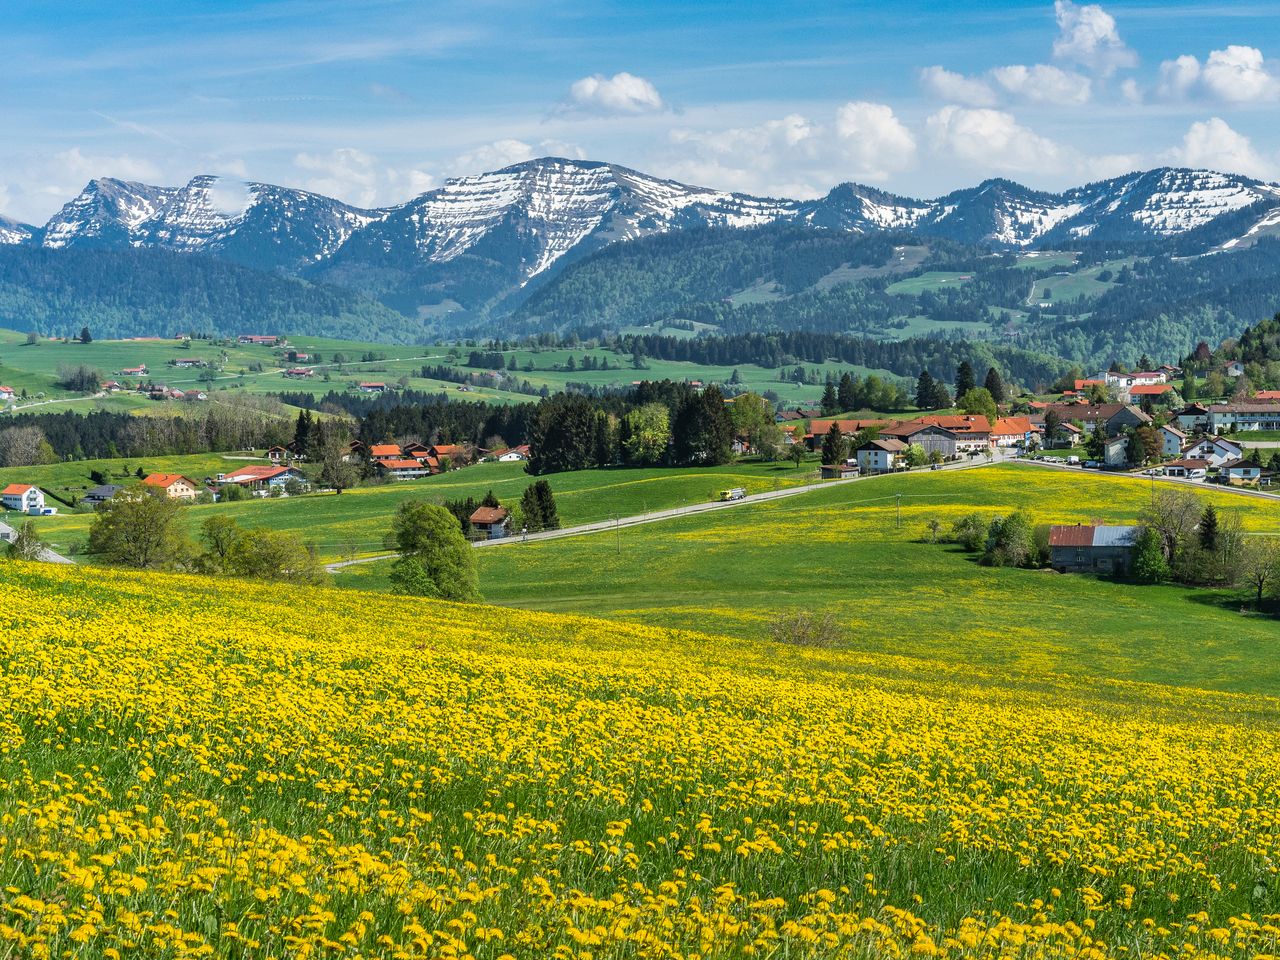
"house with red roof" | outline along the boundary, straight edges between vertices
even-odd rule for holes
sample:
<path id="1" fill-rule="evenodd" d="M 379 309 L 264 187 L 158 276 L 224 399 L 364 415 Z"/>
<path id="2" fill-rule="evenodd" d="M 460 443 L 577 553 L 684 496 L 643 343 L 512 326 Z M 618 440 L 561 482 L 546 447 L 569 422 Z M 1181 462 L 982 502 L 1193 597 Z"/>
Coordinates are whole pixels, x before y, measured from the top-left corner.
<path id="1" fill-rule="evenodd" d="M 13 400 L 16 395 L 15 389 L 9 386 L 0 385 L 0 402 L 5 402 Z"/>
<path id="2" fill-rule="evenodd" d="M 415 479 L 429 476 L 433 471 L 430 463 L 421 460 L 401 457 L 381 460 L 376 461 L 378 468 L 386 475 L 395 480 Z"/>
<path id="3" fill-rule="evenodd" d="M 358 389 L 362 392 L 367 393 L 384 393 L 388 388 L 386 382 L 363 382 L 358 385 Z"/>
<path id="4" fill-rule="evenodd" d="M 282 465 L 250 465 L 220 476 L 218 481 L 222 484 L 234 484 L 257 493 L 267 493 L 276 488 L 283 489 L 291 481 L 306 484 L 306 476 L 295 467 Z"/>
<path id="5" fill-rule="evenodd" d="M 32 484 L 12 483 L 0 490 L 0 504 L 6 509 L 26 514 L 37 515 L 45 508 L 44 493 Z"/>
<path id="6" fill-rule="evenodd" d="M 372 460 L 376 462 L 405 459 L 404 452 L 398 444 L 383 443 L 385 444 L 372 444 L 369 448 L 369 455 Z"/>
<path id="7" fill-rule="evenodd" d="M 501 539 L 507 535 L 508 511 L 502 507 L 493 507 L 481 506 L 474 511 L 470 518 L 471 525 L 488 540 Z"/>
<path id="8" fill-rule="evenodd" d="M 1055 525 L 1050 528 L 1049 542 L 1051 567 L 1060 572 L 1076 572 L 1106 574 L 1123 574 L 1128 572 L 1142 527 L 1135 526 L 1091 524 Z"/>
<path id="9" fill-rule="evenodd" d="M 201 488 L 198 482 L 180 474 L 152 473 L 141 481 L 144 487 L 161 491 L 167 498 L 182 500 L 194 500 L 200 492 Z"/>
<path id="10" fill-rule="evenodd" d="M 994 445 L 1000 447 L 1010 447 L 1028 444 L 1040 431 L 1027 416 L 997 418 L 991 432 L 991 440 Z"/>
<path id="11" fill-rule="evenodd" d="M 1198 479 L 1202 480 L 1206 477 L 1210 462 L 1204 459 L 1188 458 L 1183 458 L 1163 464 L 1162 471 L 1164 475 L 1171 478 Z"/>

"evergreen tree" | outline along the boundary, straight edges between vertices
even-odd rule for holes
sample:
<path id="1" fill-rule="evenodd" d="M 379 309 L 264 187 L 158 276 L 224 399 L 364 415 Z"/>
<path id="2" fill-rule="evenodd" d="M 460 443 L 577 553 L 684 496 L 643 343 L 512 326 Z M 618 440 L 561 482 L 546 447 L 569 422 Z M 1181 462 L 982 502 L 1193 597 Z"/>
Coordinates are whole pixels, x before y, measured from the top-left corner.
<path id="1" fill-rule="evenodd" d="M 594 461 L 595 422 L 596 410 L 591 400 L 579 394 L 556 394 L 541 401 L 535 410 L 529 432 L 530 440 L 530 454 L 527 469 L 533 475 L 589 468 Z"/>
<path id="2" fill-rule="evenodd" d="M 1219 531 L 1218 517 L 1214 506 L 1210 503 L 1203 512 L 1200 520 L 1198 534 L 1201 547 L 1207 552 L 1215 553 L 1218 547 Z"/>
<path id="3" fill-rule="evenodd" d="M 537 484 L 533 483 L 528 485 L 523 492 L 520 503 L 520 510 L 523 517 L 524 527 L 527 532 L 541 532 L 544 528 L 541 503 L 538 495 Z"/>
<path id="4" fill-rule="evenodd" d="M 826 465 L 835 465 L 843 462 L 846 457 L 846 441 L 837 423 L 832 423 L 823 440 L 821 449 L 822 457 L 822 463 Z"/>
<path id="5" fill-rule="evenodd" d="M 496 508 L 500 507 L 500 502 L 491 489 L 489 489 L 480 504 L 482 507 Z"/>
<path id="6" fill-rule="evenodd" d="M 1170 570 L 1163 548 L 1162 539 L 1158 532 L 1148 527 L 1144 527 L 1139 535 L 1135 549 L 1132 568 L 1133 577 L 1143 583 L 1157 583 L 1169 577 Z"/>
<path id="7" fill-rule="evenodd" d="M 840 376 L 837 392 L 837 400 L 841 411 L 849 411 L 857 409 L 861 406 L 858 398 L 854 380 L 850 373 L 846 371 Z"/>
<path id="8" fill-rule="evenodd" d="M 936 398 L 935 387 L 935 381 L 927 369 L 923 369 L 918 376 L 915 395 L 915 406 L 920 409 L 935 409 L 934 402 Z"/>
<path id="9" fill-rule="evenodd" d="M 1193 372 L 1187 371 L 1184 377 L 1183 383 L 1181 391 L 1183 399 L 1188 402 L 1195 400 L 1197 396 L 1197 392 L 1195 376 Z"/>
<path id="10" fill-rule="evenodd" d="M 89 328 L 86 324 L 81 330 L 78 339 L 83 344 L 88 344 L 94 341 Z"/>
<path id="11" fill-rule="evenodd" d="M 956 397 L 962 397 L 970 390 L 977 386 L 974 372 L 969 360 L 964 360 L 958 366 L 955 379 L 955 393 Z"/>
<path id="12" fill-rule="evenodd" d="M 933 392 L 931 406 L 932 409 L 942 409 L 952 406 L 953 399 L 945 384 L 940 380 L 935 380 L 933 386 Z"/>
<path id="13" fill-rule="evenodd" d="M 821 410 L 824 416 L 832 416 L 840 412 L 840 407 L 838 395 L 834 384 L 829 378 L 825 386 L 820 403 Z"/>
<path id="14" fill-rule="evenodd" d="M 1007 398 L 1006 388 L 1001 376 L 993 365 L 988 371 L 984 383 L 985 387 L 997 405 L 1003 403 Z"/>
<path id="15" fill-rule="evenodd" d="M 298 455 L 306 456 L 312 444 L 314 421 L 312 414 L 308 408 L 299 412 L 295 425 L 295 430 L 293 440 L 293 449 Z"/>
<path id="16" fill-rule="evenodd" d="M 561 525 L 558 515 L 558 510 L 552 489 L 548 481 L 544 479 L 537 481 L 534 485 L 542 526 L 546 530 L 559 530 Z"/>
<path id="17" fill-rule="evenodd" d="M 734 428 L 722 394 L 717 387 L 708 387 L 704 391 L 688 396 L 677 409 L 672 429 L 675 457 L 679 463 L 687 465 L 716 465 L 726 463 L 731 459 Z"/>
<path id="18" fill-rule="evenodd" d="M 599 412 L 596 417 L 594 441 L 594 459 L 597 467 L 605 467 L 615 463 L 613 436 L 609 415 L 604 412 Z"/>

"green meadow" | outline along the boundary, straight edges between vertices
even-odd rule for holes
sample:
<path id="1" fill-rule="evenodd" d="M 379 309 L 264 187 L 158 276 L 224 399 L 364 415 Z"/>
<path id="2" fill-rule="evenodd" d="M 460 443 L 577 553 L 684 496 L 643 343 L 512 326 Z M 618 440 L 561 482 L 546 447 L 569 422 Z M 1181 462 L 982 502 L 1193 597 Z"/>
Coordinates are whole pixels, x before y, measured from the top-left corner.
<path id="1" fill-rule="evenodd" d="M 193 537 L 206 517 L 217 515 L 230 516 L 246 528 L 266 528 L 294 533 L 315 546 L 327 558 L 381 551 L 394 513 L 405 499 L 424 499 L 438 503 L 448 500 L 483 497 L 490 489 L 502 502 L 515 505 L 532 478 L 521 463 L 488 463 L 429 478 L 359 487 L 337 495 L 327 493 L 184 507 L 183 524 Z M 590 470 L 553 475 L 550 479 L 563 526 L 707 502 L 724 488 L 745 487 L 750 493 L 762 492 L 814 481 L 813 465 L 767 464 L 748 461 L 714 468 L 670 468 Z M 86 461 L 45 467 L 0 469 L 0 481 L 8 483 L 26 476 L 28 482 L 69 485 L 81 478 L 88 484 L 88 471 L 110 466 L 123 472 L 125 461 Z M 87 539 L 92 513 L 65 513 L 35 520 L 41 536 L 56 549 L 66 550 Z M 147 471 L 185 472 L 201 478 L 245 463 L 212 455 L 179 458 L 157 458 L 128 461 L 128 467 L 144 466 Z"/>
<path id="2" fill-rule="evenodd" d="M 1138 478 L 1072 473 L 1008 465 L 961 472 L 916 473 L 876 478 L 792 497 L 604 533 L 485 549 L 477 555 L 487 602 L 562 613 L 575 613 L 762 639 L 782 612 L 804 609 L 834 614 L 849 630 L 849 646 L 865 653 L 905 655 L 1022 674 L 1061 672 L 1246 691 L 1280 693 L 1280 627 L 1274 619 L 1241 612 L 1240 593 L 1143 586 L 1051 572 L 984 568 L 955 546 L 923 542 L 928 519 L 937 518 L 947 529 L 956 518 L 975 511 L 988 518 L 1021 507 L 1038 523 L 1132 522 L 1152 494 L 1149 483 Z M 1237 512 L 1251 533 L 1280 535 L 1280 504 L 1216 492 L 1201 494 L 1224 514 Z M 335 579 L 339 585 L 370 589 L 386 588 L 387 562 L 344 569 Z"/>

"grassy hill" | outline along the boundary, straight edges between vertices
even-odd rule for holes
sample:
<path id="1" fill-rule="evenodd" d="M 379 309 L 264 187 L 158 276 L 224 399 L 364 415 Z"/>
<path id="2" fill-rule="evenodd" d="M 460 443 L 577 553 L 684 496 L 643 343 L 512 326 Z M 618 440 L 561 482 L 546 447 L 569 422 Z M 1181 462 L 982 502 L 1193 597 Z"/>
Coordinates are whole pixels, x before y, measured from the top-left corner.
<path id="1" fill-rule="evenodd" d="M 1261 692 L 1280 690 L 1280 634 L 1273 619 L 1241 615 L 1239 594 L 1132 585 L 1048 572 L 982 568 L 956 547 L 921 542 L 926 520 L 937 517 L 948 528 L 954 519 L 976 510 L 988 518 L 1021 507 L 1037 522 L 1133 522 L 1152 492 L 1145 479 L 1003 466 L 958 473 L 918 473 L 877 478 L 790 498 L 633 528 L 622 533 L 500 547 L 480 554 L 481 588 L 490 602 L 764 639 L 779 614 L 799 609 L 831 612 L 849 628 L 851 648 L 869 654 L 906 655 L 1028 675 L 1049 671 Z M 1280 535 L 1280 505 L 1217 492 L 1203 494 L 1223 515 L 1237 512 L 1248 530 Z M 365 588 L 385 586 L 386 563 L 344 570 L 337 582 Z"/>
<path id="2" fill-rule="evenodd" d="M 1257 957 L 1275 954 L 1280 848 L 1280 700 L 1039 672 L 1031 679 L 940 658 L 805 650 L 656 627 L 480 606 L 461 607 L 381 595 L 0 563 L 0 904 L 4 949 L 16 956 L 262 956 L 303 955 L 648 958 L 679 956 L 1113 956 Z"/>

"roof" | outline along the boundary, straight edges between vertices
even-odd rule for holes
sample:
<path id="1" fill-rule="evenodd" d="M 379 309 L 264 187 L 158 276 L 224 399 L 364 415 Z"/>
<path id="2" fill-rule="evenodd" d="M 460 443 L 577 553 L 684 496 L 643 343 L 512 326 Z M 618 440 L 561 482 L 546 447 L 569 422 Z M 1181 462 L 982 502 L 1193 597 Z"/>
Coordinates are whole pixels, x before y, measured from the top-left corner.
<path id="1" fill-rule="evenodd" d="M 87 499 L 109 499 L 124 487 L 113 484 L 103 484 L 95 487 L 87 491 L 84 496 Z"/>
<path id="2" fill-rule="evenodd" d="M 403 451 L 399 445 L 395 444 L 374 444 L 369 447 L 369 452 L 371 456 L 375 458 L 382 457 L 400 457 Z"/>
<path id="3" fill-rule="evenodd" d="M 1255 400 L 1280 401 L 1280 390 L 1264 390 L 1256 392 L 1253 398 Z M 6 389 L 0 386 L 0 390 Z"/>
<path id="4" fill-rule="evenodd" d="M 1083 390 L 1095 385 L 1102 386 L 1106 385 L 1106 380 L 1090 379 L 1076 379 L 1074 382 L 1074 389 L 1078 391 Z"/>
<path id="5" fill-rule="evenodd" d="M 292 472 L 292 468 L 282 466 L 252 465 L 237 470 L 232 473 L 225 475 L 224 480 L 228 482 L 236 483 L 257 481 L 270 479 L 276 476 Z"/>
<path id="6" fill-rule="evenodd" d="M 430 448 L 436 456 L 447 456 L 466 452 L 463 446 L 455 444 L 436 444 Z"/>
<path id="7" fill-rule="evenodd" d="M 1045 411 L 1052 410 L 1064 419 L 1069 420 L 1078 419 L 1084 421 L 1108 421 L 1121 412 L 1128 410 L 1145 422 L 1150 420 L 1149 416 L 1137 408 L 1130 405 L 1119 403 L 1106 403 L 1102 404 L 1049 404 Z"/>
<path id="8" fill-rule="evenodd" d="M 193 486 L 197 485 L 195 481 L 180 474 L 155 473 L 150 475 L 143 479 L 142 483 L 145 485 L 163 488 L 167 488 L 180 481 L 185 481 Z"/>
<path id="9" fill-rule="evenodd" d="M 1141 527 L 1128 525 L 1101 525 L 1077 524 L 1075 525 L 1055 525 L 1050 528 L 1049 546 L 1054 547 L 1130 547 L 1135 546 Z"/>
<path id="10" fill-rule="evenodd" d="M 1132 396 L 1142 396 L 1159 395 L 1173 391 L 1172 386 L 1166 383 L 1154 384 L 1136 385 L 1128 389 L 1128 393 Z"/>
<path id="11" fill-rule="evenodd" d="M 24 494 L 30 490 L 35 489 L 34 485 L 13 483 L 6 486 L 0 494 L 7 496 Z"/>
<path id="12" fill-rule="evenodd" d="M 360 387 L 371 387 L 385 388 L 386 385 L 385 382 L 361 382 Z"/>
<path id="13" fill-rule="evenodd" d="M 845 419 L 827 418 L 825 419 L 815 419 L 810 422 L 810 431 L 816 436 L 829 432 L 832 425 L 837 425 L 841 433 L 852 435 L 864 429 L 875 428 L 885 428 L 894 425 L 894 421 L 871 419 Z"/>
<path id="14" fill-rule="evenodd" d="M 1171 424 L 1166 424 L 1160 429 L 1171 433 L 1180 438 L 1185 439 L 1187 434 Z"/>
<path id="15" fill-rule="evenodd" d="M 1280 414 L 1280 403 L 1272 402 L 1242 402 L 1238 403 L 1214 404 L 1209 407 L 1209 413 L 1259 413 Z"/>
<path id="16" fill-rule="evenodd" d="M 1204 459 L 1194 458 L 1185 458 L 1176 460 L 1164 464 L 1165 468 L 1174 467 L 1181 467 L 1188 470 L 1203 469 L 1207 469 L 1210 465 L 1210 461 Z"/>
<path id="17" fill-rule="evenodd" d="M 869 441 L 861 446 L 859 450 L 871 448 L 881 450 L 888 452 L 900 452 L 907 449 L 907 444 L 895 438 L 882 438 Z"/>
<path id="18" fill-rule="evenodd" d="M 991 432 L 996 435 L 1025 435 L 1035 429 L 1030 419 L 1026 417 L 1008 417 L 997 419 Z"/>
<path id="19" fill-rule="evenodd" d="M 1241 458 L 1237 458 L 1220 464 L 1219 470 L 1251 469 L 1261 469 L 1259 464 Z"/>
<path id="20" fill-rule="evenodd" d="M 931 415 L 917 418 L 917 422 L 941 427 L 952 432 L 969 434 L 978 433 L 990 433 L 991 425 L 986 416 L 970 414 L 962 415 Z"/>
<path id="21" fill-rule="evenodd" d="M 380 465 L 385 469 L 395 470 L 422 469 L 424 465 L 421 461 L 414 459 L 397 458 L 382 461 Z"/>
<path id="22" fill-rule="evenodd" d="M 488 524 L 499 523 L 505 520 L 508 516 L 508 512 L 505 508 L 499 507 L 491 507 L 481 506 L 474 511 L 469 520 L 474 524 Z"/>
<path id="23" fill-rule="evenodd" d="M 0 385 L 0 392 L 7 393 L 13 393 L 16 391 L 10 386 Z"/>

